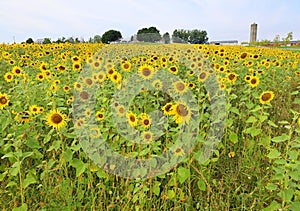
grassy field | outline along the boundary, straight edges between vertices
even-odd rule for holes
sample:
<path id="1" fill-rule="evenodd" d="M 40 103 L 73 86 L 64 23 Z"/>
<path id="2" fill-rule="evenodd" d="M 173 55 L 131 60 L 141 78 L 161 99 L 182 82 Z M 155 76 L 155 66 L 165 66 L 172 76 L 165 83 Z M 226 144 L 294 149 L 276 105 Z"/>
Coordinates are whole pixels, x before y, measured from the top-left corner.
<path id="1" fill-rule="evenodd" d="M 5 210 L 266 210 L 299 210 L 300 203 L 300 53 L 288 50 L 250 47 L 177 44 L 146 45 L 132 44 L 78 44 L 28 44 L 0 45 L 0 159 L 0 209 Z M 203 149 L 208 149 L 204 155 Z"/>

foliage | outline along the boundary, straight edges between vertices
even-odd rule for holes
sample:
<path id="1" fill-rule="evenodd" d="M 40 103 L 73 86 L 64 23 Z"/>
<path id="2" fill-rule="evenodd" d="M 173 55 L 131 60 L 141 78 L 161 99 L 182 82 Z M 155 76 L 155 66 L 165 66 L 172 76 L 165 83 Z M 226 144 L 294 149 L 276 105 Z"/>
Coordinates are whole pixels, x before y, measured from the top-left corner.
<path id="1" fill-rule="evenodd" d="M 139 29 L 137 33 L 137 39 L 138 41 L 149 42 L 156 42 L 161 40 L 161 36 L 159 30 L 155 27 L 151 26 L 153 27 Z"/>
<path id="2" fill-rule="evenodd" d="M 106 31 L 102 36 L 101 41 L 104 43 L 108 44 L 108 43 L 116 41 L 122 38 L 121 32 L 114 30 L 108 30 L 110 31 Z"/>
<path id="3" fill-rule="evenodd" d="M 51 39 L 49 38 L 44 38 L 43 43 L 44 44 L 51 44 Z"/>
<path id="4" fill-rule="evenodd" d="M 175 30 L 174 30 L 172 35 L 173 41 L 174 42 L 181 42 L 180 40 L 182 40 L 189 43 L 196 44 L 202 44 L 207 42 L 208 41 L 207 32 L 204 30 L 196 30 L 198 29 L 190 30 L 181 29 L 177 29 Z M 179 38 L 179 41 L 178 39 Z"/>
<path id="5" fill-rule="evenodd" d="M 35 43 L 34 42 L 32 38 L 28 38 L 26 41 L 27 44 Z"/>

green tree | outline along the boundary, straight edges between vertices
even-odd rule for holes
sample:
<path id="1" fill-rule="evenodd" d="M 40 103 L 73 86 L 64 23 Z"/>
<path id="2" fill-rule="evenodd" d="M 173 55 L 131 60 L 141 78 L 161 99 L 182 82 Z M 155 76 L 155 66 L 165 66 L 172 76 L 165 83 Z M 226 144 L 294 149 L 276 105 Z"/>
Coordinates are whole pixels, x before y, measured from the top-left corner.
<path id="1" fill-rule="evenodd" d="M 276 35 L 273 40 L 273 42 L 275 46 L 279 46 L 280 44 L 280 36 L 278 35 Z"/>
<path id="2" fill-rule="evenodd" d="M 161 40 L 162 38 L 158 29 L 157 28 L 152 26 L 153 27 L 139 29 L 137 33 L 137 39 L 138 41 L 151 42 L 156 42 Z"/>
<path id="3" fill-rule="evenodd" d="M 207 42 L 208 40 L 207 33 L 205 30 L 201 30 L 195 29 L 193 30 L 177 29 L 175 31 L 174 29 L 172 36 L 173 42 L 186 42 L 196 44 L 202 44 Z"/>
<path id="4" fill-rule="evenodd" d="M 102 36 L 101 41 L 104 43 L 108 44 L 108 43 L 116 41 L 122 38 L 121 32 L 114 30 L 108 30 L 110 31 L 106 31 Z"/>
<path id="5" fill-rule="evenodd" d="M 44 38 L 43 44 L 51 44 L 51 39 L 49 38 Z"/>
<path id="6" fill-rule="evenodd" d="M 102 38 L 101 37 L 100 35 L 95 35 L 93 39 L 93 42 L 96 43 L 101 43 Z"/>
<path id="7" fill-rule="evenodd" d="M 26 41 L 27 44 L 35 43 L 34 42 L 32 38 L 28 38 Z"/>
<path id="8" fill-rule="evenodd" d="M 168 32 L 167 31 L 164 35 L 163 33 L 163 40 L 165 44 L 169 44 L 170 42 L 170 36 Z"/>
<path id="9" fill-rule="evenodd" d="M 285 46 L 286 46 L 291 43 L 291 42 L 293 38 L 293 32 L 289 32 L 285 38 L 282 38 L 283 41 Z"/>

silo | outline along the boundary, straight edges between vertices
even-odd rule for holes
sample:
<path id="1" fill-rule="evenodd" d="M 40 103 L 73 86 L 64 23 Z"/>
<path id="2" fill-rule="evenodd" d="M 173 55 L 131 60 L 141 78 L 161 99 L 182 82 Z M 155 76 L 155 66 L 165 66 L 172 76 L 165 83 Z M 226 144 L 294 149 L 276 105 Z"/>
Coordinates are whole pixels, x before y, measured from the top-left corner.
<path id="1" fill-rule="evenodd" d="M 255 23 L 251 24 L 250 35 L 250 43 L 258 41 L 257 40 L 257 25 L 258 24 Z"/>

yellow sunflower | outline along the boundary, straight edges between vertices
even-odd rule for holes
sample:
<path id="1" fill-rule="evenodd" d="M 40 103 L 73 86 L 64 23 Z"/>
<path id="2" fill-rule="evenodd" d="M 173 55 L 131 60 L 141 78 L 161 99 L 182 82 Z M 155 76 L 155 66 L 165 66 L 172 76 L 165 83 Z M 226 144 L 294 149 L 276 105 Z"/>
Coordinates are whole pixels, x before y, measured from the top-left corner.
<path id="1" fill-rule="evenodd" d="M 104 113 L 102 111 L 98 111 L 96 114 L 96 118 L 99 122 L 100 121 L 104 119 Z"/>
<path id="2" fill-rule="evenodd" d="M 39 108 L 37 105 L 33 105 L 29 107 L 29 111 L 34 115 L 40 113 Z"/>
<path id="3" fill-rule="evenodd" d="M 173 105 L 171 103 L 167 103 L 162 109 L 164 112 L 164 114 L 168 116 L 169 115 L 171 115 L 171 113 Z"/>
<path id="4" fill-rule="evenodd" d="M 9 99 L 7 95 L 8 94 L 2 94 L 0 91 L 0 108 L 3 109 L 5 107 L 9 105 Z"/>
<path id="5" fill-rule="evenodd" d="M 148 131 L 144 131 L 142 135 L 143 141 L 147 143 L 148 143 L 152 142 L 153 138 L 153 133 L 152 133 Z"/>
<path id="6" fill-rule="evenodd" d="M 11 82 L 13 80 L 14 76 L 12 73 L 8 72 L 4 75 L 5 82 L 6 81 L 7 82 Z"/>
<path id="7" fill-rule="evenodd" d="M 187 124 L 189 123 L 191 117 L 191 113 L 190 109 L 186 104 L 182 102 L 179 102 L 175 104 L 177 105 L 172 106 L 171 110 L 171 114 L 174 115 L 173 120 L 178 124 L 182 123 Z"/>
<path id="8" fill-rule="evenodd" d="M 198 81 L 200 82 L 204 82 L 208 77 L 209 73 L 207 72 L 200 72 L 200 73 L 198 77 Z"/>
<path id="9" fill-rule="evenodd" d="M 263 104 L 269 103 L 274 97 L 274 93 L 271 91 L 267 91 L 263 92 L 260 96 L 260 103 Z"/>
<path id="10" fill-rule="evenodd" d="M 150 116 L 144 113 L 143 113 L 140 115 L 141 121 L 140 120 L 142 127 L 147 128 L 149 128 L 151 124 L 151 118 L 149 117 Z"/>
<path id="11" fill-rule="evenodd" d="M 46 124 L 53 127 L 54 129 L 59 130 L 66 125 L 66 115 L 64 114 L 60 111 L 56 109 L 53 109 L 47 114 L 46 119 Z"/>
<path id="12" fill-rule="evenodd" d="M 130 72 L 131 68 L 131 63 L 128 61 L 126 61 L 122 63 L 121 66 L 124 71 L 129 72 Z"/>
<path id="13" fill-rule="evenodd" d="M 138 71 L 140 75 L 143 79 L 147 80 L 153 77 L 153 76 L 155 72 L 155 70 L 149 65 L 143 65 L 139 67 Z"/>
<path id="14" fill-rule="evenodd" d="M 180 157 L 178 156 L 183 156 L 185 154 L 183 149 L 181 147 L 177 147 L 174 152 L 175 156 Z"/>
<path id="15" fill-rule="evenodd" d="M 168 70 L 170 72 L 173 74 L 177 74 L 178 72 L 178 67 L 174 65 L 173 65 L 169 67 Z"/>
<path id="16" fill-rule="evenodd" d="M 22 68 L 18 66 L 14 66 L 16 67 L 13 67 L 12 72 L 15 76 L 21 76 L 22 74 Z"/>
<path id="17" fill-rule="evenodd" d="M 127 114 L 127 119 L 129 123 L 132 127 L 135 127 L 137 125 L 138 121 L 136 114 L 135 114 L 131 112 L 130 112 L 128 113 Z"/>
<path id="18" fill-rule="evenodd" d="M 249 81 L 247 82 L 249 83 L 251 87 L 255 87 L 258 86 L 260 81 L 258 77 L 256 76 L 251 76 Z"/>
<path id="19" fill-rule="evenodd" d="M 125 114 L 125 107 L 121 105 L 119 105 L 116 107 L 116 111 L 119 116 L 124 116 Z"/>
<path id="20" fill-rule="evenodd" d="M 187 87 L 186 84 L 181 81 L 175 81 L 177 82 L 173 83 L 173 86 L 176 92 L 176 93 L 181 94 L 185 93 L 187 91 Z"/>

